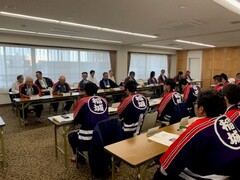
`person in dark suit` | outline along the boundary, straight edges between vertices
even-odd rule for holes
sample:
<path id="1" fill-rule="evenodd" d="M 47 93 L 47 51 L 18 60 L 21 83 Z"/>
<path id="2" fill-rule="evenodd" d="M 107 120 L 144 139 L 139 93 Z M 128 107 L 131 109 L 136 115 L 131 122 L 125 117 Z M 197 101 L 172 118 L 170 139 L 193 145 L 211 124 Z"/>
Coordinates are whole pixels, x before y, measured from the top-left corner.
<path id="1" fill-rule="evenodd" d="M 82 72 L 82 79 L 79 83 L 78 89 L 79 93 L 80 91 L 84 91 L 85 87 L 86 84 L 90 82 L 91 81 L 87 80 L 88 76 L 88 73 L 86 72 Z"/>
<path id="2" fill-rule="evenodd" d="M 108 79 L 108 74 L 109 73 L 105 72 L 103 73 L 103 77 L 101 81 L 100 82 L 100 88 L 103 89 L 115 88 L 119 86 L 118 85 L 110 79 Z"/>
<path id="3" fill-rule="evenodd" d="M 124 84 L 125 85 L 128 83 L 126 82 L 132 81 L 136 87 L 137 86 L 140 85 L 136 82 L 135 77 L 135 73 L 136 72 L 132 71 L 128 74 L 130 75 L 125 79 Z"/>
<path id="4" fill-rule="evenodd" d="M 36 75 L 37 81 L 36 79 L 35 83 L 40 89 L 40 90 L 44 89 L 48 89 L 49 87 L 53 87 L 54 83 L 53 82 L 50 78 L 46 77 L 44 77 L 42 76 L 42 72 L 40 71 L 36 71 Z M 44 92 L 44 95 L 48 95 L 51 93 L 49 92 Z"/>

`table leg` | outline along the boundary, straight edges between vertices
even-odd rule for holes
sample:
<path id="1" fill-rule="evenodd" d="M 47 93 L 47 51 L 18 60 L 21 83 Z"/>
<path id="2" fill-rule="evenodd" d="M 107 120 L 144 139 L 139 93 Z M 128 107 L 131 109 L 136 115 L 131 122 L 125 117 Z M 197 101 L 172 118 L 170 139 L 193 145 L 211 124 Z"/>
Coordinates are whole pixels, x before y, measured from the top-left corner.
<path id="1" fill-rule="evenodd" d="M 115 180 L 115 159 L 112 155 L 111 159 L 112 163 L 112 180 Z"/>
<path id="2" fill-rule="evenodd" d="M 67 149 L 67 142 L 68 144 L 67 139 L 67 127 L 65 126 L 63 126 L 63 132 L 64 146 L 64 166 L 66 170 L 68 166 L 68 157 L 67 154 L 68 156 Z"/>
<path id="3" fill-rule="evenodd" d="M 141 168 L 141 166 L 138 167 L 138 172 L 137 179 L 140 179 L 138 180 L 142 179 Z"/>
<path id="4" fill-rule="evenodd" d="M 56 125 L 52 125 L 54 126 L 54 130 L 55 144 L 55 153 L 57 159 L 58 157 L 58 148 L 57 135 L 57 126 Z"/>
<path id="5" fill-rule="evenodd" d="M 0 130 L 1 136 L 0 134 L 1 138 L 0 136 L 1 142 L 1 146 L 3 161 L 3 167 L 5 167 L 7 163 L 6 162 L 6 158 L 4 146 L 4 138 L 3 131 L 3 127 L 1 127 Z"/>

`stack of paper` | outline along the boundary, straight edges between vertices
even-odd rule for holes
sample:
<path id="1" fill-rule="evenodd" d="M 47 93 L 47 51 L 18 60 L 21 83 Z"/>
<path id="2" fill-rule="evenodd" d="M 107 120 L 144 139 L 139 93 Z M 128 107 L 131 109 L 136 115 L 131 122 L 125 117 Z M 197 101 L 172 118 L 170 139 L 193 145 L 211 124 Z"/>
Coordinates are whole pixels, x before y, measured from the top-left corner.
<path id="1" fill-rule="evenodd" d="M 64 114 L 66 115 L 61 115 L 53 116 L 53 121 L 58 122 L 56 123 L 62 124 L 69 123 L 73 121 L 73 114 Z"/>

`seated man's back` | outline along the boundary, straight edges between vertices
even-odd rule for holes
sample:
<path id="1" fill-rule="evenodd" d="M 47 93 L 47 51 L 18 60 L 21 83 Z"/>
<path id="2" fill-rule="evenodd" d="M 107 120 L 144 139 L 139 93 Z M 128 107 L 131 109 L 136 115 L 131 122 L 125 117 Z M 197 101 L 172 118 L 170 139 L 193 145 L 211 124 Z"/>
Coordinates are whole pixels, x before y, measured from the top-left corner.
<path id="1" fill-rule="evenodd" d="M 121 119 L 122 117 L 123 119 L 122 124 L 125 138 L 128 138 L 133 136 L 137 129 L 139 124 L 139 119 L 141 122 L 141 116 L 140 118 L 141 113 L 143 115 L 146 111 L 148 106 L 148 102 L 146 98 L 144 96 L 135 93 L 136 91 L 136 87 L 133 82 L 129 81 L 125 86 L 126 92 L 128 95 L 121 103 L 118 108 L 117 113 Z"/>

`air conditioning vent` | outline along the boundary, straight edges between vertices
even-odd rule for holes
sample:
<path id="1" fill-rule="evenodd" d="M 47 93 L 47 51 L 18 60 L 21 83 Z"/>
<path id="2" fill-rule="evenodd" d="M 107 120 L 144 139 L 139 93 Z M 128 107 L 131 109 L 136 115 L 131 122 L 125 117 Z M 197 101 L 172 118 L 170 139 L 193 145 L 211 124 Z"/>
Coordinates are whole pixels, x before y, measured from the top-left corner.
<path id="1" fill-rule="evenodd" d="M 190 28 L 198 27 L 202 25 L 205 25 L 206 23 L 196 20 L 192 20 L 188 21 L 180 22 L 175 22 L 167 24 L 162 26 L 162 28 L 177 30 L 189 29 Z"/>

